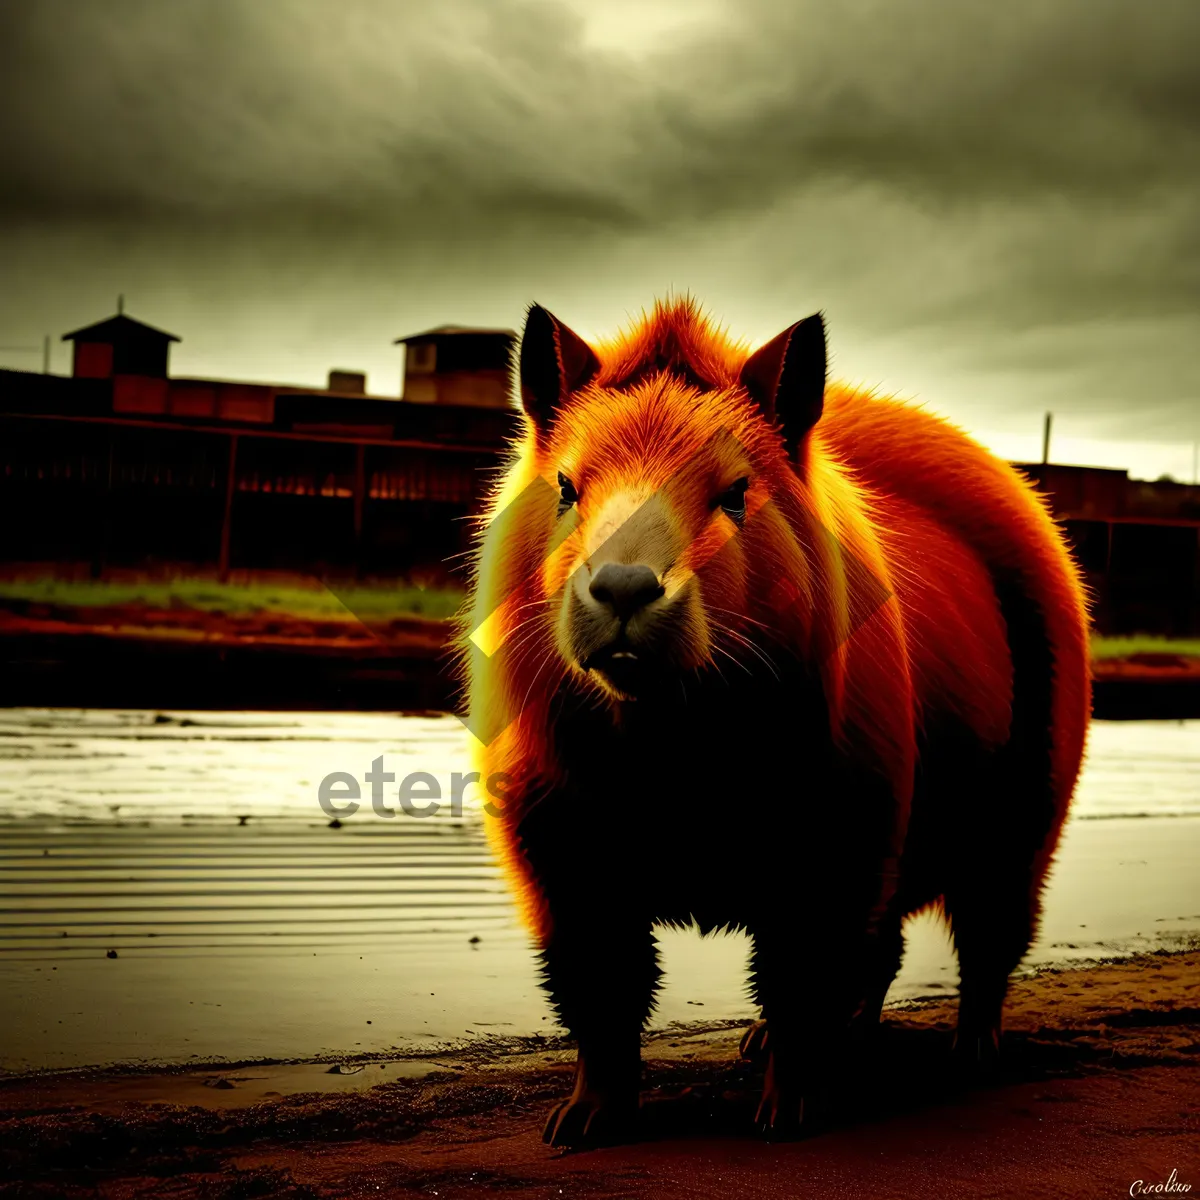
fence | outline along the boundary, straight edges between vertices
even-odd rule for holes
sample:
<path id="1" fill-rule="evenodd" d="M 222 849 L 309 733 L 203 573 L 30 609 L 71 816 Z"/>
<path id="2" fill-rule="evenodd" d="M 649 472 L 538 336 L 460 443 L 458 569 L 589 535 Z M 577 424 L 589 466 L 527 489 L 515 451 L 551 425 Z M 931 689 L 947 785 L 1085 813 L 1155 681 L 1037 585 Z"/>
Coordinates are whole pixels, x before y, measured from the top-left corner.
<path id="1" fill-rule="evenodd" d="M 115 417 L 11 414 L 0 416 L 0 557 L 5 561 L 69 561 L 90 563 L 96 573 L 108 566 L 136 567 L 163 564 L 219 570 L 270 568 L 316 574 L 405 576 L 417 569 L 438 573 L 469 544 L 467 516 L 476 509 L 500 459 L 494 450 L 474 444 L 328 436 L 282 431 L 166 426 L 159 422 Z"/>

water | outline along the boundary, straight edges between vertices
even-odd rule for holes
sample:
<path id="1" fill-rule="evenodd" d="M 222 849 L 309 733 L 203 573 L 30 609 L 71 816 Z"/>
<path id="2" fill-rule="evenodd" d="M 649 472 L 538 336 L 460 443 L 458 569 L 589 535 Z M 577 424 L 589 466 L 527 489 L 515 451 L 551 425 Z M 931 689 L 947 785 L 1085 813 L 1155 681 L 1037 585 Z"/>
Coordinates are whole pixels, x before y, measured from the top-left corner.
<path id="1" fill-rule="evenodd" d="M 454 771 L 467 771 L 467 734 L 454 718 L 353 714 L 169 713 L 3 709 L 0 717 L 0 1069 L 23 1070 L 150 1060 L 172 1062 L 415 1051 L 453 1041 L 557 1031 L 536 981 L 533 956 L 484 843 L 477 788 L 467 789 L 460 814 L 380 819 L 368 806 L 335 829 L 318 805 L 317 785 L 331 771 L 362 777 L 378 756 L 397 777 L 429 771 L 448 795 Z M 1042 932 L 1027 962 L 1039 965 L 1174 944 L 1200 933 L 1200 722 L 1096 723 L 1087 768 L 1049 887 Z M 661 933 L 666 980 L 654 1025 L 756 1016 L 743 992 L 747 939 Z M 952 992 L 958 979 L 945 932 L 923 917 L 909 925 L 909 948 L 892 1000 Z"/>

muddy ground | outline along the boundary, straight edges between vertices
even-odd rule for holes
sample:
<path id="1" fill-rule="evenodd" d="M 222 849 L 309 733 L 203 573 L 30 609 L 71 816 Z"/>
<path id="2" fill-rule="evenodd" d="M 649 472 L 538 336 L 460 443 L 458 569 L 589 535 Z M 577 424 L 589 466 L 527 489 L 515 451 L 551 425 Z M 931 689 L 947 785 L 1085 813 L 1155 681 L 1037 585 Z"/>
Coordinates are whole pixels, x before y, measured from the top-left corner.
<path id="1" fill-rule="evenodd" d="M 1160 1182 L 1200 1193 L 1200 953 L 1191 951 L 1036 975 L 1013 984 L 1005 1063 L 989 1083 L 964 1084 L 950 1062 L 953 1005 L 940 1002 L 890 1010 L 877 1049 L 868 1062 L 849 1064 L 835 1112 L 801 1141 L 767 1143 L 752 1126 L 760 1069 L 737 1059 L 738 1029 L 678 1030 L 649 1038 L 641 1138 L 632 1144 L 574 1153 L 551 1150 L 540 1140 L 544 1116 L 569 1087 L 571 1050 L 552 1040 L 501 1045 L 469 1057 L 451 1050 L 432 1061 L 345 1064 L 323 1091 L 309 1091 L 317 1066 L 227 1065 L 181 1071 L 43 1076 L 0 1083 L 0 1197 L 220 1198 L 261 1197 L 598 1197 L 1117 1197 Z"/>

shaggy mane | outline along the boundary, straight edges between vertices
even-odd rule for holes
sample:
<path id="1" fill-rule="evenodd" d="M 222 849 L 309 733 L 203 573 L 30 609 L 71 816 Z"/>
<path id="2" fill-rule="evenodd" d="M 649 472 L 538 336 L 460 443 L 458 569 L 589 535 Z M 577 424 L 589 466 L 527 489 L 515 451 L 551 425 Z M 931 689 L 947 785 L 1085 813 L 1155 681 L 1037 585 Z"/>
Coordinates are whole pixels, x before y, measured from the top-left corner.
<path id="1" fill-rule="evenodd" d="M 594 382 L 602 388 L 623 388 L 632 386 L 655 374 L 671 373 L 702 391 L 723 389 L 735 386 L 748 353 L 746 343 L 731 341 L 724 329 L 713 324 L 693 297 L 687 296 L 656 300 L 651 314 L 644 312 L 630 327 L 595 347 L 602 366 Z"/>

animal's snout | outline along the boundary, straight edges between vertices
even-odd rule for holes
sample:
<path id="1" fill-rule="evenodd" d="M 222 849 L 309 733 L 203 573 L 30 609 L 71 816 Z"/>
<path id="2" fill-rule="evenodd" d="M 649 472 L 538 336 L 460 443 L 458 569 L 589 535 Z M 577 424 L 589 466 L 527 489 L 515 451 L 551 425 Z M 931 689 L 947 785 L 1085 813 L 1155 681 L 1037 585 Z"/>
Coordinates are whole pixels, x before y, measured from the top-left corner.
<path id="1" fill-rule="evenodd" d="M 589 588 L 591 596 L 599 603 L 608 607 L 621 621 L 626 621 L 638 611 L 663 595 L 665 590 L 653 569 L 644 564 L 627 564 L 611 562 L 603 565 L 592 578 Z"/>

